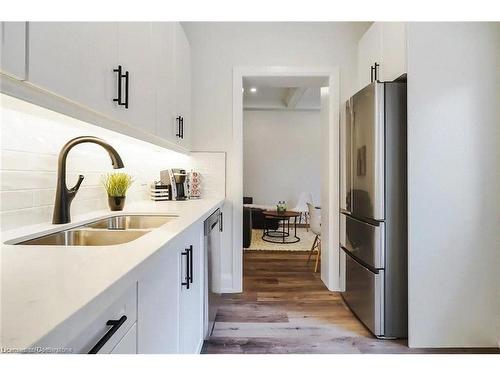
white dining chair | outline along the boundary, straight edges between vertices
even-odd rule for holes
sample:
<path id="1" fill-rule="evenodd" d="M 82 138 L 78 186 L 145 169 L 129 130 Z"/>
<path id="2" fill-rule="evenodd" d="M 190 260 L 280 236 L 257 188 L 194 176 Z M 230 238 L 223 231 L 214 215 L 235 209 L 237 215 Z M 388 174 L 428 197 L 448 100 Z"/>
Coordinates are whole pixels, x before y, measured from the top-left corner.
<path id="1" fill-rule="evenodd" d="M 305 222 L 306 226 L 306 230 L 309 231 L 308 223 L 309 221 L 309 213 L 307 204 L 309 203 L 313 203 L 312 193 L 310 192 L 301 192 L 298 199 L 296 206 L 291 211 L 300 212 L 301 215 L 299 221 L 300 222 L 302 221 L 302 217 L 304 217 Z"/>
<path id="2" fill-rule="evenodd" d="M 308 211 L 310 222 L 310 228 L 312 232 L 316 235 L 311 248 L 310 253 L 308 257 L 307 263 L 309 263 L 311 257 L 314 251 L 316 251 L 316 258 L 314 272 L 317 272 L 319 260 L 321 255 L 321 209 L 314 206 L 310 203 L 307 203 Z"/>

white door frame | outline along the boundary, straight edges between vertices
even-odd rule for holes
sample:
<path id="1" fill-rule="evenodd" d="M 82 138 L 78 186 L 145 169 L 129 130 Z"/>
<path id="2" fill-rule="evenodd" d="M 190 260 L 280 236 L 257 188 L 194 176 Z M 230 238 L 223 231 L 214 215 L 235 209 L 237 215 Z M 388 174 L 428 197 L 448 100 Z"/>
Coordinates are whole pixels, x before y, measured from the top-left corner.
<path id="1" fill-rule="evenodd" d="M 339 162 L 340 140 L 339 136 L 340 122 L 340 80 L 338 67 L 295 67 L 268 66 L 264 67 L 234 67 L 233 72 L 233 137 L 232 152 L 234 161 L 231 172 L 234 195 L 230 198 L 233 203 L 233 247 L 233 292 L 241 292 L 243 288 L 243 259 L 242 234 L 243 222 L 242 218 L 243 210 L 242 202 L 243 192 L 243 76 L 291 76 L 324 77 L 328 80 L 328 90 L 322 89 L 322 99 L 325 93 L 329 96 L 329 104 L 326 115 L 328 116 L 328 125 L 322 125 L 322 138 L 328 137 L 328 141 L 322 143 L 322 192 L 322 228 L 327 231 L 327 235 L 322 236 L 321 278 L 329 290 L 340 290 L 342 284 L 340 280 L 339 237 Z"/>

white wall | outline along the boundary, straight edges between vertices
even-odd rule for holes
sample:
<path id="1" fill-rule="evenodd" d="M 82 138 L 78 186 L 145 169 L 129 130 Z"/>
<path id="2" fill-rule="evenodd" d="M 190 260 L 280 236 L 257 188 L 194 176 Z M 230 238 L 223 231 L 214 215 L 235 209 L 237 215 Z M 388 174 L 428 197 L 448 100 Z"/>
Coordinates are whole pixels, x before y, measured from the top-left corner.
<path id="1" fill-rule="evenodd" d="M 428 347 L 451 346 L 458 347 L 497 346 L 500 338 L 500 246 L 499 215 L 500 211 L 499 160 L 500 121 L 499 110 L 499 63 L 500 29 L 498 24 L 474 23 L 412 23 L 409 27 L 408 76 L 408 140 L 409 226 L 409 346 L 414 347 Z"/>
<path id="2" fill-rule="evenodd" d="M 0 185 L 0 229 L 4 231 L 28 225 L 51 222 L 55 193 L 57 170 L 57 158 L 60 150 L 65 143 L 72 138 L 84 135 L 94 135 L 107 140 L 121 155 L 126 168 L 119 170 L 134 175 L 135 181 L 127 195 L 127 201 L 149 199 L 149 183 L 159 179 L 159 170 L 175 167 L 189 168 L 191 162 L 190 157 L 98 127 L 0 93 L 1 146 Z M 68 155 L 67 174 L 68 186 L 73 186 L 77 179 L 78 174 L 83 174 L 85 178 L 78 193 L 73 201 L 71 209 L 72 215 L 77 215 L 107 208 L 107 195 L 99 180 L 103 174 L 113 171 L 108 153 L 99 146 L 92 144 L 79 144 Z M 218 165 L 224 166 L 223 155 L 222 164 L 218 160 Z"/>
<path id="3" fill-rule="evenodd" d="M 294 207 L 301 192 L 311 192 L 315 203 L 320 204 L 321 176 L 321 128 L 319 111 L 252 111 L 243 112 L 244 166 L 243 183 L 244 195 L 254 197 L 254 204 L 266 204 L 273 205 L 281 200 L 285 200 L 290 208 Z"/>
<path id="4" fill-rule="evenodd" d="M 226 229 L 224 233 L 224 244 L 232 244 L 232 228 L 228 227 L 232 219 L 232 203 L 241 204 L 232 186 L 234 166 L 234 151 L 232 147 L 232 78 L 233 68 L 240 66 L 311 66 L 316 67 L 339 66 L 341 78 L 341 104 L 353 92 L 357 81 L 357 42 L 370 23 L 220 23 L 182 23 L 191 45 L 192 68 L 192 144 L 194 150 L 227 151 L 227 195 L 229 203 L 225 205 Z M 233 252 L 241 250 L 228 245 L 224 247 L 223 282 L 226 291 L 234 290 L 233 285 L 238 286 L 237 281 L 233 280 Z"/>

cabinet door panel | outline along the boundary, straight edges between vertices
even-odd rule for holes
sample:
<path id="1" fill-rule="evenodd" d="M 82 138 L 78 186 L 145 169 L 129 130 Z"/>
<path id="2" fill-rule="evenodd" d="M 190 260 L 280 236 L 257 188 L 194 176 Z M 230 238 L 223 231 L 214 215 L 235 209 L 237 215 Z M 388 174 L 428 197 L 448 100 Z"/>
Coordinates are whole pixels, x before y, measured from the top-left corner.
<path id="1" fill-rule="evenodd" d="M 176 116 L 182 116 L 184 119 L 184 135 L 182 139 L 176 138 L 178 142 L 187 148 L 190 148 L 190 138 L 191 104 L 191 59 L 189 42 L 180 23 L 175 23 L 174 54 L 175 87 L 176 109 Z"/>
<path id="2" fill-rule="evenodd" d="M 175 78 L 174 67 L 174 43 L 175 23 L 169 22 L 164 22 L 160 23 L 153 23 L 152 41 L 154 57 L 153 61 L 155 65 L 156 78 L 155 82 L 156 88 L 156 134 L 165 139 L 172 141 L 176 141 L 175 132 L 175 125 L 174 121 L 176 116 Z"/>
<path id="3" fill-rule="evenodd" d="M 371 81 L 371 66 L 373 66 L 375 62 L 381 64 L 382 56 L 382 45 L 381 40 L 382 32 L 382 28 L 380 23 L 375 22 L 366 32 L 359 41 L 358 46 L 358 78 L 359 82 L 358 89 L 359 90 L 367 86 Z"/>
<path id="4" fill-rule="evenodd" d="M 137 354 L 137 323 L 134 324 L 120 341 L 113 349 L 110 353 L 113 354 Z"/>
<path id="5" fill-rule="evenodd" d="M 117 64 L 117 24 L 108 22 L 29 22 L 29 71 L 28 80 L 35 85 L 53 93 L 71 100 L 104 114 L 114 117 L 116 105 L 112 101 L 116 94 L 116 82 L 113 70 Z"/>
<path id="6" fill-rule="evenodd" d="M 203 302 L 204 298 L 204 264 L 202 240 L 202 224 L 196 224 L 187 232 L 185 238 L 186 248 L 193 245 L 193 279 L 188 290 L 184 285 L 181 289 L 180 330 L 180 349 L 181 353 L 197 353 L 200 345 L 203 339 L 203 330 L 204 308 Z M 184 262 L 182 264 L 182 274 L 186 273 Z"/>
<path id="7" fill-rule="evenodd" d="M 21 80 L 25 80 L 26 64 L 26 32 L 27 22 L 0 22 L 0 39 L 1 43 L 0 60 L 0 71 L 14 78 Z"/>
<path id="8" fill-rule="evenodd" d="M 392 81 L 399 77 L 406 72 L 406 24 L 402 22 L 384 22 L 382 25 L 382 51 L 383 63 L 381 67 L 381 76 L 384 81 Z"/>
<path id="9" fill-rule="evenodd" d="M 124 122 L 129 124 L 136 128 L 151 134 L 155 134 L 155 90 L 153 64 L 152 41 L 152 24 L 145 22 L 124 22 L 118 24 L 118 60 L 117 64 L 121 64 L 124 70 L 129 72 L 129 100 L 128 109 L 121 105 L 117 109 L 117 117 Z"/>
<path id="10" fill-rule="evenodd" d="M 138 319 L 139 323 L 138 342 L 138 352 L 143 354 L 160 353 L 179 353 L 179 290 L 180 280 L 178 254 L 178 248 L 184 246 L 178 240 L 174 240 L 158 253 L 145 271 L 143 278 L 139 280 L 138 299 Z"/>

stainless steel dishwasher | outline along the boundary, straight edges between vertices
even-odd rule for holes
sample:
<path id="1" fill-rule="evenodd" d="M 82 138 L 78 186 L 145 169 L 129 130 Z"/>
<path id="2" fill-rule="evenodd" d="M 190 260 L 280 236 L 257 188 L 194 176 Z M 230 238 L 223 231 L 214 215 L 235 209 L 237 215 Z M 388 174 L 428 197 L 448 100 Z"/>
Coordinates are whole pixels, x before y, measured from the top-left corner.
<path id="1" fill-rule="evenodd" d="M 214 325 L 220 299 L 221 251 L 221 234 L 223 230 L 223 217 L 219 208 L 204 221 L 205 258 L 205 312 L 204 317 L 205 339 L 211 335 Z"/>

